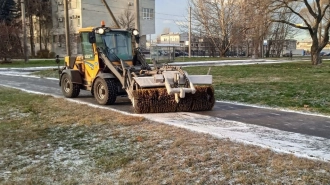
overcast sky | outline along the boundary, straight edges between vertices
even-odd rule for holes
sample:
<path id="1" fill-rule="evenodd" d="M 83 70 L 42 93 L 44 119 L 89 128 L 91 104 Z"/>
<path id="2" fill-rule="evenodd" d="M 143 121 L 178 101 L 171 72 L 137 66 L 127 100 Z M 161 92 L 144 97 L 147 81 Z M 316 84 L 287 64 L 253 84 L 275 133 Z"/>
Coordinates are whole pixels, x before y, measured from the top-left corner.
<path id="1" fill-rule="evenodd" d="M 155 38 L 163 32 L 164 28 L 170 28 L 171 33 L 172 32 L 180 32 L 180 28 L 176 24 L 177 21 L 186 22 L 186 20 L 188 13 L 188 1 L 190 0 L 157 0 L 155 1 L 156 7 L 155 6 L 156 30 L 156 34 L 152 35 L 152 38 Z"/>
<path id="2" fill-rule="evenodd" d="M 188 8 L 188 4 L 189 0 L 155 0 L 155 12 L 156 30 L 156 34 L 151 35 L 152 39 L 156 39 L 157 35 L 159 35 L 163 33 L 164 28 L 170 28 L 171 33 L 172 32 L 181 32 L 180 28 L 177 24 L 177 22 L 185 24 L 189 23 L 188 22 L 188 17 L 189 13 Z M 304 31 L 300 30 L 295 35 L 294 39 L 301 40 L 308 40 L 311 38 Z M 148 34 L 147 39 L 151 38 Z"/>

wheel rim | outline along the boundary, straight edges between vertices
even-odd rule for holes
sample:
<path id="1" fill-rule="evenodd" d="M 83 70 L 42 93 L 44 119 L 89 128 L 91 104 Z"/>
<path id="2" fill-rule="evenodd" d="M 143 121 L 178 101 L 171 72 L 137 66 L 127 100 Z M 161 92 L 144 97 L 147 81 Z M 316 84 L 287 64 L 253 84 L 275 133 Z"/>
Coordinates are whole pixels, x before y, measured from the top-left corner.
<path id="1" fill-rule="evenodd" d="M 66 78 L 64 80 L 64 88 L 63 88 L 66 93 L 68 93 L 70 91 L 71 87 L 70 80 Z"/>
<path id="2" fill-rule="evenodd" d="M 106 95 L 106 91 L 105 86 L 100 83 L 97 85 L 96 91 L 97 93 L 97 97 L 100 99 L 104 99 Z"/>

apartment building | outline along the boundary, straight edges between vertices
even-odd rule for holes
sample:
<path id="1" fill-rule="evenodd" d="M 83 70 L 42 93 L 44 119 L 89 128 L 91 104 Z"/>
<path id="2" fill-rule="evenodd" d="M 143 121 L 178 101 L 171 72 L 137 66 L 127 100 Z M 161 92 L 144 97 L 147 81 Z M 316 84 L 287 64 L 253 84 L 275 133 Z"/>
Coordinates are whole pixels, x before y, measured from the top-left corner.
<path id="1" fill-rule="evenodd" d="M 78 33 L 79 28 L 93 26 L 100 26 L 101 21 L 104 20 L 107 26 L 114 26 L 114 23 L 110 15 L 105 6 L 101 0 L 96 1 L 94 0 L 68 0 L 69 18 L 71 50 L 71 54 L 75 54 L 79 53 L 80 47 Z M 66 55 L 65 30 L 64 7 L 64 0 L 52 0 L 52 9 L 53 35 L 51 41 L 51 46 L 50 50 L 61 56 Z M 140 16 L 140 27 L 141 43 L 141 47 L 146 47 L 146 35 L 155 33 L 155 0 L 139 0 L 140 8 L 139 14 Z M 105 0 L 116 18 L 117 19 L 122 16 L 125 11 L 129 11 L 133 16 L 135 12 L 134 4 L 134 0 Z"/>
<path id="2" fill-rule="evenodd" d="M 297 49 L 302 49 L 308 52 L 310 52 L 312 44 L 312 41 L 310 40 L 306 41 L 302 40 L 303 41 L 297 42 Z M 329 52 L 330 50 L 330 43 L 328 43 L 323 49 L 324 51 Z"/>
<path id="3" fill-rule="evenodd" d="M 170 33 L 166 34 L 161 34 L 160 39 L 160 43 L 158 44 L 175 44 L 179 45 L 180 43 L 180 34 L 178 33 Z"/>
<path id="4" fill-rule="evenodd" d="M 187 45 L 189 40 L 189 34 L 186 32 L 182 33 L 174 33 L 162 34 L 159 39 L 157 43 L 160 44 L 169 44 L 174 46 L 176 45 L 175 49 L 184 51 L 188 52 L 188 50 L 189 46 Z M 209 50 L 211 50 L 211 48 L 208 39 L 203 38 L 198 36 L 192 33 L 191 38 L 191 47 L 192 55 L 204 55 L 210 53 Z"/>

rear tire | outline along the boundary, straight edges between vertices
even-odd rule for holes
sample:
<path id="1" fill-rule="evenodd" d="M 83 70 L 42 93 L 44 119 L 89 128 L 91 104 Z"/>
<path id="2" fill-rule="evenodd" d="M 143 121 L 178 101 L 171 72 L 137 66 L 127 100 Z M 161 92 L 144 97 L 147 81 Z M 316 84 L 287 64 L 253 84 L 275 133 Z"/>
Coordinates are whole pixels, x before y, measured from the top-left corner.
<path id="1" fill-rule="evenodd" d="M 80 88 L 79 84 L 72 83 L 71 77 L 67 74 L 63 74 L 63 76 L 61 78 L 61 89 L 64 96 L 68 98 L 74 98 L 78 96 L 80 92 Z"/>
<path id="2" fill-rule="evenodd" d="M 109 79 L 107 79 L 97 78 L 94 84 L 93 90 L 95 99 L 96 99 L 99 104 L 104 105 L 111 105 L 115 103 L 117 95 L 117 88 L 116 84 L 113 80 Z"/>

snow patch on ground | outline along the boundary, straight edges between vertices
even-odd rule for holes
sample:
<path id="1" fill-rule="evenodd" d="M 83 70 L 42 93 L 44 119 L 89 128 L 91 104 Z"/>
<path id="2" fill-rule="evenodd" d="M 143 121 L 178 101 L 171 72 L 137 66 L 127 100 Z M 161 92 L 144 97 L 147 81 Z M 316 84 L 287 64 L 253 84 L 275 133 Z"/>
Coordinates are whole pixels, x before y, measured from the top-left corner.
<path id="1" fill-rule="evenodd" d="M 190 113 L 169 113 L 161 114 L 151 114 L 145 115 L 148 119 L 187 129 L 198 132 L 207 133 L 219 138 L 228 138 L 232 140 L 248 144 L 251 144 L 271 149 L 278 152 L 289 153 L 296 155 L 296 156 L 322 160 L 325 161 L 330 161 L 330 139 L 306 135 L 290 132 L 254 125 L 234 121 L 226 120 L 219 118 Z"/>

